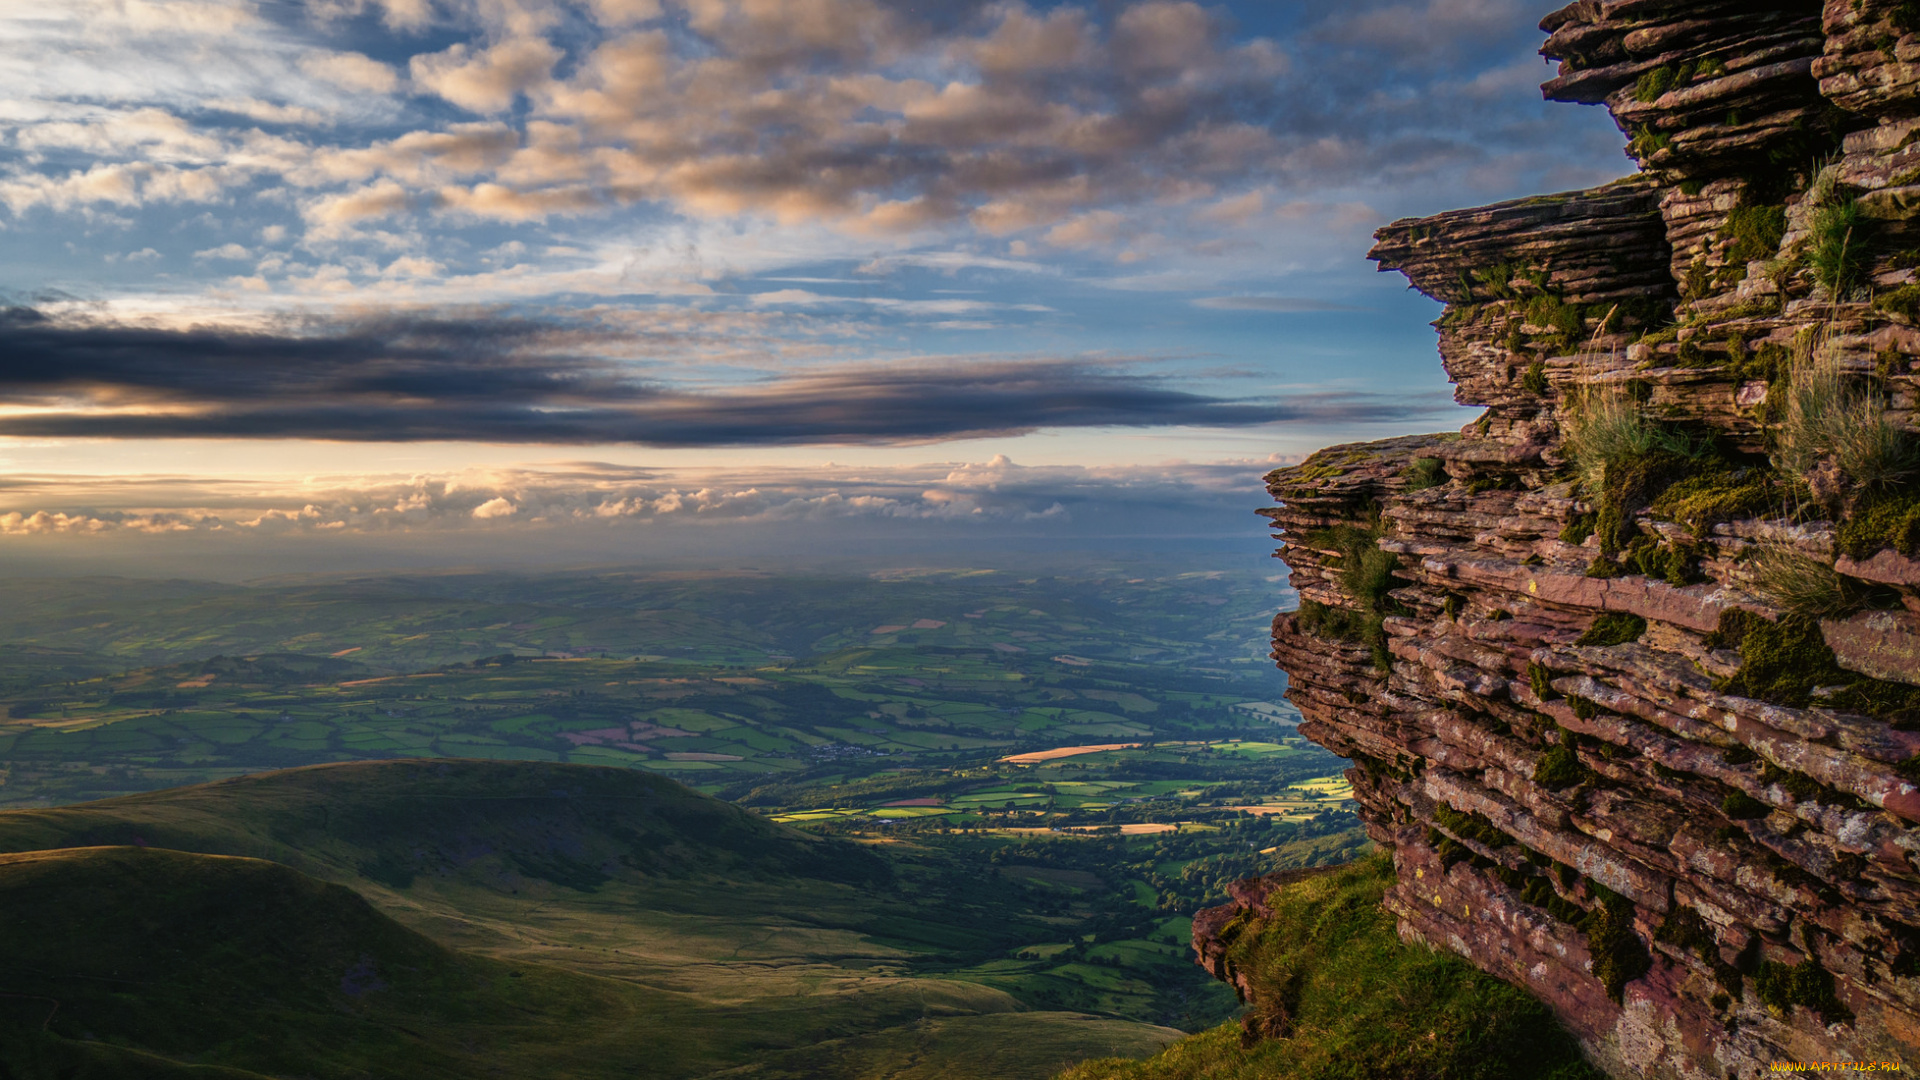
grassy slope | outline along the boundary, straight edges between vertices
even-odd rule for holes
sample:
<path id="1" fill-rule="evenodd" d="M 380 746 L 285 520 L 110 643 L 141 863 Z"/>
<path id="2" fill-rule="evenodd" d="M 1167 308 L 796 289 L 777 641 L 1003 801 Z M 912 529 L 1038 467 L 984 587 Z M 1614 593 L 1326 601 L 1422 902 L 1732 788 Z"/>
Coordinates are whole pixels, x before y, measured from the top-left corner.
<path id="1" fill-rule="evenodd" d="M 892 993 L 903 963 L 916 953 L 961 944 L 956 928 L 918 917 L 889 887 L 889 864 L 857 845 L 790 829 L 656 775 L 636 770 L 523 762 L 433 760 L 374 762 L 304 768 L 60 808 L 0 813 L 0 852 L 94 844 L 130 844 L 269 859 L 361 891 L 402 922 L 449 944 L 507 958 L 553 963 L 734 1001 L 780 994 L 845 992 L 851 982 Z"/>
<path id="2" fill-rule="evenodd" d="M 16 1062 L 26 1067 L 38 1045 L 52 1056 L 83 1049 L 88 1035 L 170 1057 L 191 1058 L 264 1074 L 297 1074 L 321 1078 L 381 1075 L 454 1078 L 481 1075 L 562 1077 L 695 1076 L 830 1035 L 849 1025 L 906 1023 L 991 1002 L 868 999 L 862 1016 L 840 1009 L 770 1020 L 760 1009 L 717 1009 L 695 997 L 534 965 L 515 965 L 451 951 L 380 914 L 356 894 L 269 862 L 127 847 L 103 847 L 0 856 L 0 962 L 16 1004 L 37 1004 L 48 1026 L 35 1038 L 32 1012 L 16 1011 Z"/>
<path id="3" fill-rule="evenodd" d="M 507 1075 L 598 1076 L 596 1061 L 645 1062 L 658 1076 L 695 1076 L 824 1043 L 847 1076 L 880 1075 L 917 1062 L 972 1060 L 965 1047 L 1007 1041 L 1017 1061 L 983 1071 L 946 1067 L 927 1076 L 1042 1076 L 1070 1057 L 1149 1052 L 1177 1033 L 1147 1025 L 1062 1014 L 1024 1014 L 1011 996 L 971 983 L 911 977 L 904 962 L 946 928 L 901 918 L 886 902 L 888 866 L 858 846 L 799 833 L 650 774 L 627 770 L 505 762 L 435 761 L 317 767 L 59 809 L 0 813 L 0 851 L 120 844 L 272 859 L 364 892 L 401 921 L 440 942 L 478 950 L 484 957 L 446 951 L 448 972 L 522 970 L 512 988 L 536 987 L 535 1011 L 578 1003 L 515 1031 L 500 1061 L 522 1053 L 528 1066 Z M 109 923 L 144 900 L 125 890 L 71 926 Z M 42 1041 L 47 1061 L 22 1075 L 55 1075 L 54 1059 L 81 1052 L 81 1043 Z M 205 858 L 196 865 L 211 875 L 270 863 Z M 112 1028 L 135 1046 L 164 1049 L 144 1028 Z M 415 1049 L 427 1076 L 449 1051 L 437 1045 Z M 401 1027 L 460 1030 L 460 1025 L 422 1015 Z M 388 927 L 413 943 L 429 941 L 381 917 L 359 928 Z M 608 1042 L 612 1031 L 657 1031 L 646 1039 Z M 89 1075 L 117 1076 L 89 1049 Z M 861 929 L 891 928 L 895 940 L 877 943 Z M 310 1015 L 283 1017 L 288 1030 L 302 1030 Z M 301 921 L 332 918 L 348 909 L 337 905 Z M 16 972 L 0 992 L 24 994 Z M 354 892 L 301 879 L 359 902 Z M 192 874 L 181 871 L 181 896 L 191 892 Z M 189 932 L 203 916 L 180 916 Z"/>
<path id="4" fill-rule="evenodd" d="M 1378 903 L 1394 876 L 1389 858 L 1378 854 L 1340 870 L 1289 885 L 1271 901 L 1274 918 L 1241 922 L 1229 954 L 1238 970 L 1255 972 L 1256 1000 L 1270 1007 L 1261 1019 L 1291 1023 L 1289 1036 L 1264 1038 L 1244 1048 L 1241 1024 L 1231 1023 L 1181 1041 L 1150 1059 L 1089 1061 L 1064 1073 L 1062 1080 L 1246 1080 L 1282 1076 L 1297 1080 L 1393 1077 L 1408 1080 L 1601 1080 L 1544 1005 L 1512 986 L 1478 971 L 1457 957 L 1398 941 L 1393 918 Z"/>

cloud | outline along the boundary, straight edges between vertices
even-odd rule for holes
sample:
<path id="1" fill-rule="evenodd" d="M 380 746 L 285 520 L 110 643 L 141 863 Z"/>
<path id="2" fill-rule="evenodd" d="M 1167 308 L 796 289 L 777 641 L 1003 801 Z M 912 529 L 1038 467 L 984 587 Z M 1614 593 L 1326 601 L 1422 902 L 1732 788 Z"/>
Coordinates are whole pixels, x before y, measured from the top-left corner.
<path id="1" fill-rule="evenodd" d="M 1364 308 L 1309 298 L 1257 295 L 1237 295 L 1200 298 L 1193 301 L 1195 306 L 1217 310 L 1234 310 L 1282 313 L 1338 312 L 1354 312 L 1368 310 Z"/>
<path id="2" fill-rule="evenodd" d="M 50 0 L 53 18 L 1 17 L 0 72 L 22 72 L 6 109 L 26 108 L 13 142 L 32 154 L 0 162 L 0 199 L 13 213 L 212 199 L 275 176 L 306 192 L 317 240 L 340 240 L 349 221 L 440 213 L 457 225 L 607 214 L 639 203 L 698 217 L 823 224 L 851 237 L 1044 234 L 1057 246 L 1124 260 L 1216 251 L 1271 206 L 1338 189 L 1476 187 L 1566 165 L 1514 120 L 1539 104 L 1486 95 L 1524 77 L 1532 30 L 1513 0 L 1359 0 L 1341 5 L 1276 4 L 1284 40 L 1235 35 L 1230 10 L 1181 0 L 920 5 L 888 0 L 577 0 L 570 6 L 526 0 L 311 0 L 311 27 L 274 26 L 252 4 Z M 407 76 L 330 32 L 370 13 L 400 34 L 375 46 L 358 30 L 351 43 L 391 57 L 418 46 L 409 34 L 434 26 L 433 49 L 406 58 Z M 424 95 L 493 119 L 485 132 L 456 122 Z M 271 135 L 234 129 L 232 114 L 304 130 Z M 377 177 L 405 190 L 368 204 L 363 186 Z M 1449 105 L 1465 93 L 1486 101 L 1466 115 Z M 393 96 L 409 86 L 420 94 L 403 114 Z M 1181 229 L 1215 232 L 1213 246 Z"/>
<path id="3" fill-rule="evenodd" d="M 441 53 L 415 56 L 409 62 L 414 81 L 456 105 L 476 113 L 490 114 L 507 110 L 518 95 L 543 83 L 564 54 L 549 42 L 537 38 L 505 41 L 476 52 L 464 44 L 456 44 Z"/>
<path id="4" fill-rule="evenodd" d="M 225 98 L 211 100 L 205 104 L 209 108 L 233 112 L 262 123 L 311 126 L 329 123 L 331 118 L 322 111 L 307 107 L 270 102 L 254 98 Z"/>
<path id="5" fill-rule="evenodd" d="M 347 90 L 379 94 L 390 94 L 399 88 L 399 76 L 388 66 L 362 54 L 350 52 L 316 52 L 300 57 L 299 68 L 308 75 Z"/>
<path id="6" fill-rule="evenodd" d="M 340 229 L 366 219 L 389 216 L 404 210 L 409 205 L 410 197 L 406 189 L 392 180 L 384 180 L 375 184 L 341 194 L 313 200 L 303 210 L 303 216 L 311 223 L 328 231 Z"/>
<path id="7" fill-rule="evenodd" d="M 1434 413 L 1437 401 L 1344 394 L 1304 394 L 1277 400 L 1224 398 L 1197 392 L 1124 365 L 1073 358 L 833 365 L 729 387 L 690 390 L 640 378 L 632 366 L 589 350 L 621 343 L 607 328 L 499 317 L 401 316 L 268 330 L 174 329 L 55 320 L 36 310 L 15 308 L 0 316 L 0 403 L 21 407 L 0 415 L 0 436 L 133 438 L 224 437 L 374 441 L 460 440 L 505 443 L 620 443 L 678 447 L 829 444 L 894 445 L 1075 427 L 1237 427 L 1290 421 L 1353 422 L 1406 419 Z"/>
<path id="8" fill-rule="evenodd" d="M 998 454 L 987 460 L 853 467 L 823 463 L 731 469 L 660 470 L 597 461 L 415 475 L 235 481 L 216 477 L 12 476 L 0 481 L 0 537 L 205 535 L 258 536 L 420 535 L 434 541 L 459 533 L 528 533 L 636 528 L 734 529 L 747 524 L 787 527 L 811 525 L 842 529 L 861 526 L 1073 530 L 1096 523 L 1201 521 L 1256 535 L 1264 530 L 1249 511 L 1267 501 L 1259 477 L 1277 462 L 1266 459 L 1131 466 L 1024 466 Z"/>

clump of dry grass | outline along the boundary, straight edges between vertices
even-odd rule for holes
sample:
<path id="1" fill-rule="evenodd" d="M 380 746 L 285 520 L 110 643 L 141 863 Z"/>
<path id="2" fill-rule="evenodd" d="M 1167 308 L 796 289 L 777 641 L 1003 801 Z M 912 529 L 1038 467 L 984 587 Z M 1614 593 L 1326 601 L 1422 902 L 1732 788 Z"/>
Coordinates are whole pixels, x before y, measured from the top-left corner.
<path id="1" fill-rule="evenodd" d="M 1885 491 L 1920 473 L 1920 443 L 1890 419 L 1883 396 L 1864 379 L 1845 372 L 1834 350 L 1827 348 L 1817 335 L 1809 335 L 1796 345 L 1789 372 L 1785 410 L 1776 438 L 1774 461 L 1780 470 L 1806 483 L 1817 499 L 1830 503 L 1858 488 L 1870 492 Z"/>
<path id="2" fill-rule="evenodd" d="M 1789 614 L 1810 618 L 1837 616 L 1857 610 L 1866 598 L 1858 585 L 1835 571 L 1831 565 L 1807 555 L 1790 544 L 1778 541 L 1761 541 L 1746 563 L 1753 584 L 1768 600 Z"/>
<path id="3" fill-rule="evenodd" d="M 1587 492 L 1598 492 L 1604 489 L 1609 468 L 1618 469 L 1657 456 L 1670 456 L 1697 461 L 1711 454 L 1711 447 L 1684 431 L 1649 419 L 1642 407 L 1621 387 L 1586 387 L 1574 395 L 1563 426 L 1563 448 Z"/>

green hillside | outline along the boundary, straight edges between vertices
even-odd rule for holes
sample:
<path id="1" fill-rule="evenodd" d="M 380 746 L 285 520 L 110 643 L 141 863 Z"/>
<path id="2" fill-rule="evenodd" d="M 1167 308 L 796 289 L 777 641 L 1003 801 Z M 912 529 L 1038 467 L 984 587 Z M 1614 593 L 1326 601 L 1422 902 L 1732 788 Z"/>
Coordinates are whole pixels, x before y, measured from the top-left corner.
<path id="1" fill-rule="evenodd" d="M 19 1077 L 168 1075 L 141 1053 L 268 1073 L 322 1076 L 702 1076 L 743 1067 L 748 1075 L 893 1075 L 907 1061 L 944 1078 L 1042 1076 L 1081 1056 L 1148 1053 L 1179 1033 L 1142 1023 L 1063 1012 L 1030 1012 L 1008 992 L 939 974 L 1053 929 L 1012 905 L 1006 886 L 931 891 L 861 845 L 793 830 L 644 771 L 534 763 L 433 760 L 313 767 L 64 808 L 0 813 L 0 901 L 0 1000 L 8 1034 L 0 1064 Z"/>
<path id="2" fill-rule="evenodd" d="M 615 879 L 633 883 L 692 876 L 800 876 L 850 885 L 873 885 L 889 877 L 887 863 L 850 843 L 825 839 L 777 824 L 660 776 L 632 769 L 523 762 L 446 760 L 364 762 L 286 770 L 60 808 L 0 813 L 0 851 L 24 851 L 57 846 L 129 844 L 271 859 L 326 878 L 361 877 L 401 890 L 422 877 L 506 891 L 555 886 L 585 892 Z"/>
<path id="3" fill-rule="evenodd" d="M 314 1078 L 528 1076 L 563 1078 L 703 1076 L 756 1058 L 831 1039 L 850 1028 L 920 1030 L 960 1016 L 978 1033 L 1032 1029 L 1036 1017 L 1008 1015 L 1011 1003 L 963 986 L 941 993 L 868 995 L 857 1008 L 767 1010 L 718 1007 L 699 998 L 538 965 L 505 963 L 449 950 L 383 916 L 356 894 L 266 861 L 128 847 L 93 847 L 0 856 L 0 966 L 8 1007 L 0 1032 L 0 1076 L 295 1075 Z M 1075 1017 L 1041 1059 L 1016 1063 L 1015 1071 L 1033 1075 L 1067 1053 L 1139 1046 L 1123 1024 Z"/>
<path id="4" fill-rule="evenodd" d="M 1398 940 L 1395 917 L 1380 902 L 1395 879 L 1391 858 L 1378 853 L 1345 867 L 1289 883 L 1267 897 L 1270 919 L 1244 912 L 1220 931 L 1232 969 L 1249 975 L 1253 1004 L 1245 1019 L 1187 1038 L 1144 1060 L 1094 1060 L 1067 1071 L 1059 1080 L 1347 1080 L 1382 1077 L 1434 1080 L 1601 1080 L 1601 1074 L 1583 1059 L 1576 1042 L 1541 1001 L 1448 953 Z"/>

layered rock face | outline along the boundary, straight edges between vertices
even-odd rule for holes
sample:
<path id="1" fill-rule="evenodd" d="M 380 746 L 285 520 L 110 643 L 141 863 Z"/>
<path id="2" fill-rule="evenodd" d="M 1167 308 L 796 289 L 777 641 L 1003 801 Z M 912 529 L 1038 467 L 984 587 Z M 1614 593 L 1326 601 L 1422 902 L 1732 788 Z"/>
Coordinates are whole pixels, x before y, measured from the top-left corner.
<path id="1" fill-rule="evenodd" d="M 1920 1061 L 1920 449 L 1920 7 L 1904 1 L 1580 0 L 1545 19 L 1546 54 L 1563 61 L 1547 97 L 1610 107 L 1644 171 L 1605 188 L 1393 223 L 1372 256 L 1448 306 L 1436 329 L 1459 400 L 1488 410 L 1463 432 L 1331 448 L 1269 477 L 1273 519 L 1303 607 L 1274 621 L 1274 650 L 1309 736 L 1345 756 L 1372 837 L 1393 850 L 1400 880 L 1387 899 L 1406 937 L 1455 951 L 1550 1002 L 1601 1066 L 1621 1076 L 1756 1077 L 1776 1061 Z"/>

